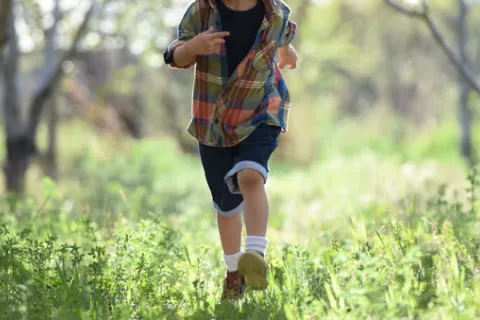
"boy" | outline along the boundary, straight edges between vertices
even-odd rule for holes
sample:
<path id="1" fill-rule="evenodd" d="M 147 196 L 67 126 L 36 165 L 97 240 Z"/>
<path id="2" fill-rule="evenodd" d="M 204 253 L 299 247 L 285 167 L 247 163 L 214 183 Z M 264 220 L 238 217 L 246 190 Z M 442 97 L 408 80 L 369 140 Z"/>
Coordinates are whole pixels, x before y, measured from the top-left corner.
<path id="1" fill-rule="evenodd" d="M 286 4 L 279 0 L 196 0 L 191 3 L 178 27 L 178 39 L 171 44 L 164 54 L 165 62 L 172 67 L 186 69 L 196 64 L 192 109 L 192 119 L 188 128 L 189 133 L 198 140 L 201 160 L 217 214 L 217 219 L 227 272 L 223 285 L 222 300 L 241 298 L 247 285 L 253 289 L 264 289 L 268 286 L 265 253 L 268 243 L 266 236 L 269 211 L 265 185 L 267 178 L 269 158 L 277 146 L 280 133 L 286 131 L 290 99 L 288 90 L 280 72 L 287 64 L 291 70 L 296 67 L 297 55 L 290 43 L 294 38 L 296 26 L 289 18 L 290 10 Z M 240 215 L 243 210 L 247 234 L 245 241 L 246 251 L 241 250 L 242 221 Z M 278 64 L 274 59 L 278 51 Z"/>

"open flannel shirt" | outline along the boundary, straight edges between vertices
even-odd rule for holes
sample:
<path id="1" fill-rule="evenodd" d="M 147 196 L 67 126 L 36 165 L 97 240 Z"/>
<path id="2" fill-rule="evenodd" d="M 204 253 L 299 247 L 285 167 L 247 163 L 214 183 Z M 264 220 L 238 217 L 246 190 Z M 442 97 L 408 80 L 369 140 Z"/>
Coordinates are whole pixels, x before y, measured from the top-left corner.
<path id="1" fill-rule="evenodd" d="M 274 58 L 278 48 L 290 44 L 294 37 L 297 25 L 290 20 L 290 8 L 281 0 L 264 0 L 266 14 L 251 50 L 229 78 L 225 44 L 221 45 L 220 52 L 207 56 L 199 56 L 191 64 L 182 67 L 175 64 L 173 58 L 174 50 L 184 43 L 212 26 L 215 32 L 222 32 L 220 15 L 215 0 L 195 0 L 189 6 L 178 27 L 178 38 L 168 48 L 165 53 L 165 59 L 172 68 L 187 69 L 195 65 L 195 75 L 192 108 L 192 118 L 187 131 L 201 143 L 209 146 L 226 147 L 237 145 L 251 134 L 259 124 L 264 123 L 281 127 L 284 132 L 287 128 L 288 114 L 290 106 L 290 96 L 284 80 Z"/>

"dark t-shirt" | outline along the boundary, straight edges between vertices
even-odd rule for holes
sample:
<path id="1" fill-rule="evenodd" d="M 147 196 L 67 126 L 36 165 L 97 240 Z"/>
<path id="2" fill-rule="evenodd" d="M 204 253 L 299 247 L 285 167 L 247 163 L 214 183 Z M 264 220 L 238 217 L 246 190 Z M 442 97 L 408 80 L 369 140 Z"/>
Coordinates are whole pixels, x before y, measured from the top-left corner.
<path id="1" fill-rule="evenodd" d="M 238 11 L 230 9 L 224 4 L 222 0 L 217 1 L 217 2 L 222 24 L 223 30 L 230 32 L 230 36 L 226 37 L 226 48 L 228 64 L 229 74 L 231 77 L 237 67 L 247 55 L 253 46 L 256 37 L 265 15 L 265 8 L 262 0 L 257 0 L 257 5 L 250 9 L 245 11 Z"/>

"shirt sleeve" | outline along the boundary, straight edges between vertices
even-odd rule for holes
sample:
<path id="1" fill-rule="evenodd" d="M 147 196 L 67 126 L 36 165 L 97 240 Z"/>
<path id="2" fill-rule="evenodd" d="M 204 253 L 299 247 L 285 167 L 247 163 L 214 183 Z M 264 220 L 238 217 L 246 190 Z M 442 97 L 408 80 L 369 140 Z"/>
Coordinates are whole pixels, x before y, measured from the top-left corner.
<path id="1" fill-rule="evenodd" d="M 201 26 L 199 17 L 200 3 L 196 0 L 190 4 L 177 28 L 177 39 L 170 44 L 164 53 L 164 60 L 166 64 L 173 68 L 187 69 L 193 66 L 197 61 L 193 61 L 189 64 L 185 66 L 180 66 L 175 63 L 174 58 L 174 54 L 175 50 L 186 42 L 190 40 L 200 33 Z"/>
<path id="2" fill-rule="evenodd" d="M 290 17 L 290 10 L 286 5 L 284 9 L 284 14 L 282 26 L 279 39 L 278 38 L 278 42 L 281 48 L 282 47 L 288 45 L 292 42 L 295 36 L 297 27 L 296 23 L 291 20 Z"/>

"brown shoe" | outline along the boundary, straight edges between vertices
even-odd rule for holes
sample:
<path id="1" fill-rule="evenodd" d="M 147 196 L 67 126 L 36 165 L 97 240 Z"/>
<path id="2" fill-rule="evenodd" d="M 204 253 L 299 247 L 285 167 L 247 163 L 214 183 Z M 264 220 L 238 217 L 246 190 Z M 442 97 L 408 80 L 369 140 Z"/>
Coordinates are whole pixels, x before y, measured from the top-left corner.
<path id="1" fill-rule="evenodd" d="M 268 286 L 267 276 L 268 272 L 268 266 L 262 254 L 258 252 L 254 251 L 248 251 L 241 255 L 238 262 L 239 272 L 245 276 L 246 283 L 249 288 L 255 290 L 265 290 Z"/>
<path id="2" fill-rule="evenodd" d="M 245 277 L 238 271 L 234 272 L 227 272 L 227 275 L 223 283 L 223 292 L 221 298 L 222 301 L 227 300 L 238 300 L 242 298 L 244 294 L 246 286 Z"/>

